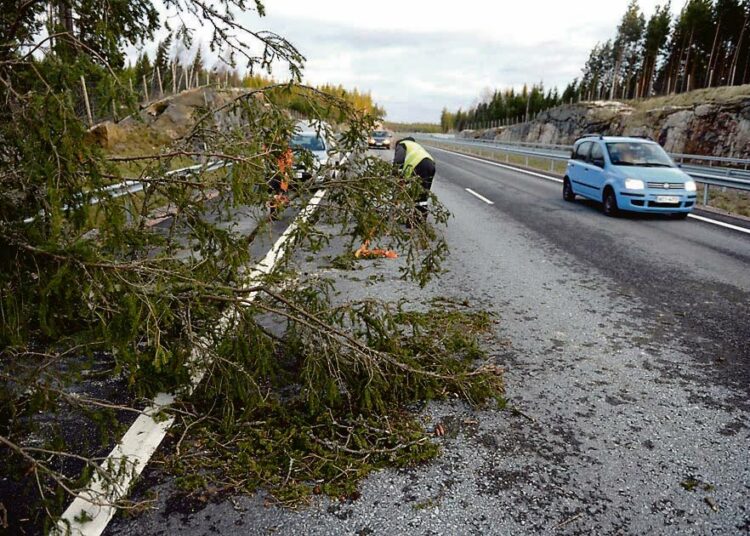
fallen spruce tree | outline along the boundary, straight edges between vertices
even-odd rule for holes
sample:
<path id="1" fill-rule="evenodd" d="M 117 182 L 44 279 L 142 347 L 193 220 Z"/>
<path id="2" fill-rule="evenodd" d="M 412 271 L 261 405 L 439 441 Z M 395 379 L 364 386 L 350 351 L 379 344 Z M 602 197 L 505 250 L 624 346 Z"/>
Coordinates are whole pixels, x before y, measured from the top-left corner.
<path id="1" fill-rule="evenodd" d="M 457 396 L 475 405 L 502 399 L 502 379 L 497 367 L 481 366 L 480 334 L 490 329 L 487 315 L 458 307 L 423 310 L 413 304 L 364 300 L 341 303 L 332 298 L 330 282 L 297 271 L 289 253 L 267 273 L 251 270 L 260 258 L 253 248 L 270 233 L 268 175 L 295 130 L 295 120 L 263 94 L 285 92 L 307 100 L 314 119 L 346 116 L 336 135 L 345 164 L 328 163 L 319 170 L 323 183 L 291 182 L 288 214 L 302 210 L 315 195 L 323 199 L 314 214 L 298 220 L 287 247 L 316 253 L 338 234 L 348 234 L 352 245 L 372 241 L 399 253 L 403 279 L 425 284 L 438 273 L 448 249 L 439 233 L 449 214 L 433 196 L 427 220 L 414 211 L 421 185 L 393 174 L 390 165 L 363 152 L 363 142 L 376 121 L 344 100 L 298 84 L 305 58 L 281 36 L 245 28 L 235 15 L 249 7 L 243 0 L 223 0 L 212 7 L 197 0 L 171 0 L 163 3 L 181 21 L 174 33 L 189 45 L 196 27 L 213 28 L 211 46 L 229 61 L 250 69 L 285 62 L 293 82 L 237 94 L 219 109 L 202 109 L 188 133 L 148 154 L 115 159 L 94 142 L 80 110 L 80 74 L 96 77 L 111 99 L 138 117 L 137 97 L 120 77 L 124 47 L 150 40 L 159 20 L 153 4 L 143 0 L 99 9 L 88 4 L 64 4 L 57 13 L 44 2 L 30 2 L 4 18 L 0 58 L 0 356 L 0 452 L 4 482 L 13 484 L 1 497 L 2 523 L 13 529 L 25 517 L 25 530 L 51 526 L 73 497 L 89 486 L 92 476 L 115 486 L 128 466 L 101 466 L 102 459 L 127 425 L 157 392 L 177 393 L 177 402 L 164 412 L 177 417 L 165 462 L 186 492 L 209 489 L 248 493 L 262 486 L 283 502 L 294 503 L 312 494 L 350 495 L 359 479 L 376 467 L 409 465 L 432 458 L 439 451 L 413 413 L 405 409 L 414 402 Z M 248 207 L 260 214 L 251 233 L 235 227 L 237 212 Z M 206 164 L 189 174 L 170 173 L 185 156 Z M 85 387 L 97 382 L 113 384 L 106 397 L 92 396 Z M 124 195 L 111 195 L 128 178 L 144 185 Z M 170 207 L 165 225 L 150 225 L 152 215 Z M 123 164 L 139 162 L 139 177 L 125 176 Z M 216 120 L 221 113 L 239 119 L 229 124 Z M 66 26 L 66 13 L 81 22 Z M 251 5 L 262 15 L 264 7 L 257 1 Z M 99 29 L 94 38 L 84 23 Z"/>

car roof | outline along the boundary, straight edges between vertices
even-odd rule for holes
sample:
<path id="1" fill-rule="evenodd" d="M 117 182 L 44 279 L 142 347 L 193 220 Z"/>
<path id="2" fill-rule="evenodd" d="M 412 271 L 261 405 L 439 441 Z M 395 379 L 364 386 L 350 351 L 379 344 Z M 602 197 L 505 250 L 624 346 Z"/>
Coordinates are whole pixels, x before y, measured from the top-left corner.
<path id="1" fill-rule="evenodd" d="M 623 136 L 602 136 L 595 134 L 582 136 L 575 141 L 575 144 L 585 141 L 602 141 L 606 143 L 622 142 L 635 143 L 641 143 L 656 144 L 655 141 L 645 137 Z"/>
<path id="2" fill-rule="evenodd" d="M 313 120 L 298 120 L 295 126 L 295 130 L 299 133 L 305 134 L 322 132 L 322 133 L 331 128 L 329 124 L 325 121 Z"/>

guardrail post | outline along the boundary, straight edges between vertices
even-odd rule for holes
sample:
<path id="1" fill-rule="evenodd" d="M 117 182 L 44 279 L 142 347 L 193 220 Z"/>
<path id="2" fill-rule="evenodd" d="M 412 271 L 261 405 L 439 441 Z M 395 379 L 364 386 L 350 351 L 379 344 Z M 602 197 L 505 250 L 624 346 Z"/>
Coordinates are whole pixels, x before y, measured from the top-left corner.
<path id="1" fill-rule="evenodd" d="M 554 160 L 552 159 L 550 159 L 550 172 L 554 172 Z"/>
<path id="2" fill-rule="evenodd" d="M 708 205 L 709 195 L 709 189 L 710 185 L 706 183 L 704 183 L 703 200 L 703 205 L 706 206 Z"/>

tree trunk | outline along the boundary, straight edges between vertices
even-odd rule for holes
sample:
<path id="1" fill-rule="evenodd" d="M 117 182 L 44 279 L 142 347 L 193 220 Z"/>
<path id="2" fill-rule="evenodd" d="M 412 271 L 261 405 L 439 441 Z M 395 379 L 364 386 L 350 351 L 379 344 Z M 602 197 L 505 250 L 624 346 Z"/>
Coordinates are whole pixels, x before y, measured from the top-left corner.
<path id="1" fill-rule="evenodd" d="M 55 39 L 57 53 L 71 60 L 75 55 L 76 47 L 72 39 L 75 35 L 73 9 L 69 2 L 63 0 L 54 2 L 54 10 L 56 13 L 56 26 L 53 30 L 57 33 L 62 32 L 66 33 L 70 36 L 69 40 L 64 37 Z"/>
<path id="2" fill-rule="evenodd" d="M 732 66 L 730 70 L 730 78 L 727 85 L 734 85 L 736 76 L 737 65 L 739 60 L 739 56 L 742 49 L 742 45 L 744 37 L 748 24 L 750 18 L 750 14 L 747 14 L 738 40 L 738 42 L 735 51 L 734 57 L 732 62 Z"/>
<path id="3" fill-rule="evenodd" d="M 707 68 L 706 77 L 707 83 L 706 87 L 711 87 L 713 80 L 713 68 L 712 68 L 720 31 L 723 21 L 719 20 L 715 34 Z"/>
<path id="4" fill-rule="evenodd" d="M 690 66 L 691 52 L 693 42 L 694 34 L 694 27 L 691 30 L 690 38 L 685 61 L 685 65 L 683 77 L 682 91 L 685 92 L 685 88 L 689 81 Z"/>
<path id="5" fill-rule="evenodd" d="M 58 22 L 62 29 L 72 35 L 74 34 L 73 13 L 72 7 L 66 2 L 62 2 L 57 5 L 58 17 Z"/>

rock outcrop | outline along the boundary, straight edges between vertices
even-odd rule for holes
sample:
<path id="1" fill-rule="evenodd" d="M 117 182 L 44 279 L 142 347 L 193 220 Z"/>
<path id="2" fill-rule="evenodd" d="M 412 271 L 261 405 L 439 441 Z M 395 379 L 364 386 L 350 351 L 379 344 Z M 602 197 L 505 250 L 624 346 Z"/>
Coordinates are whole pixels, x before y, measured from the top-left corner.
<path id="1" fill-rule="evenodd" d="M 225 130 L 242 125 L 244 120 L 236 107 L 226 106 L 248 91 L 241 89 L 217 89 L 210 86 L 185 91 L 153 102 L 142 108 L 138 114 L 126 118 L 116 123 L 108 121 L 96 125 L 90 129 L 89 134 L 91 140 L 114 154 L 127 154 L 144 149 L 155 148 L 183 137 L 189 133 L 199 119 L 210 110 L 215 110 L 210 119 L 212 127 Z M 255 94 L 262 100 L 262 94 Z"/>
<path id="2" fill-rule="evenodd" d="M 139 118 L 130 117 L 120 122 L 120 126 L 126 127 L 134 124 L 143 123 L 163 135 L 173 140 L 181 137 L 188 133 L 198 119 L 209 110 L 220 110 L 213 114 L 214 126 L 224 129 L 239 125 L 241 121 L 239 114 L 222 108 L 247 91 L 240 89 L 224 89 L 220 90 L 210 87 L 206 87 L 183 91 L 178 94 L 153 102 L 142 110 Z"/>
<path id="3" fill-rule="evenodd" d="M 534 121 L 508 127 L 462 134 L 466 137 L 551 144 L 570 144 L 578 137 L 587 133 L 599 133 L 607 135 L 631 135 L 648 136 L 662 144 L 668 152 L 742 158 L 750 158 L 750 85 L 732 89 L 732 95 L 728 97 L 719 93 L 717 98 L 706 90 L 672 98 L 660 98 L 640 102 L 633 105 L 617 102 L 587 102 L 557 107 L 542 113 Z"/>

